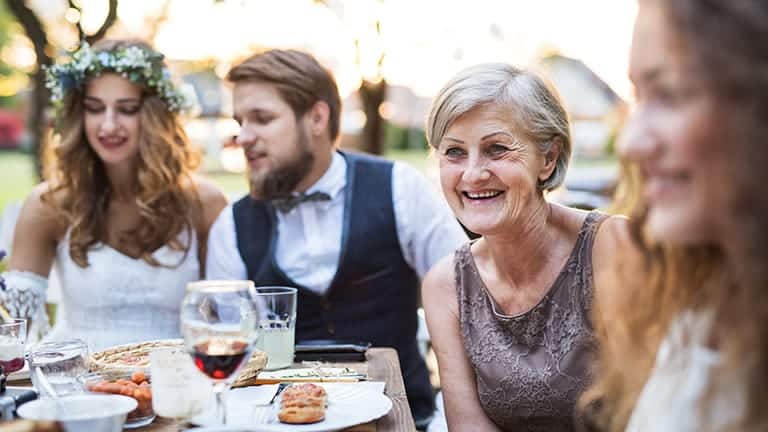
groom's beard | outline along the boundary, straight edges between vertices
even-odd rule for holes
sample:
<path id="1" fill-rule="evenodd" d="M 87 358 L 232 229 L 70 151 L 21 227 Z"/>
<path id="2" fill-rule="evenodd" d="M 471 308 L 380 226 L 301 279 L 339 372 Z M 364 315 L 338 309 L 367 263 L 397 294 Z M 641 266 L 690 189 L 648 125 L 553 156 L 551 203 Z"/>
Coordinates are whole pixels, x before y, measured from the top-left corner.
<path id="1" fill-rule="evenodd" d="M 265 174 L 255 178 L 252 174 L 249 178 L 250 182 L 251 195 L 254 199 L 267 200 L 286 198 L 293 192 L 301 181 L 306 177 L 314 163 L 315 157 L 310 151 L 308 138 L 303 129 L 299 129 L 299 131 L 294 148 L 296 149 L 296 154 L 289 160 Z"/>

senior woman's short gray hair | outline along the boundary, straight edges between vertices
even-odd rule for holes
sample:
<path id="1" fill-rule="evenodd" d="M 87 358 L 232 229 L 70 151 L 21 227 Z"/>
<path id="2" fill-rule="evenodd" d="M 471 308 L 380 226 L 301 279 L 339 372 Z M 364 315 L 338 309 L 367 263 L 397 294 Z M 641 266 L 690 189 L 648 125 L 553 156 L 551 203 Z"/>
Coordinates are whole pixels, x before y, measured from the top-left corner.
<path id="1" fill-rule="evenodd" d="M 467 68 L 455 75 L 438 93 L 432 104 L 426 126 L 426 133 L 429 144 L 436 150 L 451 123 L 464 114 L 482 106 L 493 105 L 508 110 L 515 120 L 515 126 L 519 128 L 538 145 L 539 150 L 543 155 L 550 151 L 553 145 L 561 146 L 556 166 L 550 177 L 538 185 L 540 190 L 551 191 L 561 185 L 564 181 L 571 154 L 571 138 L 568 117 L 555 89 L 533 72 L 502 63 L 484 63 Z"/>

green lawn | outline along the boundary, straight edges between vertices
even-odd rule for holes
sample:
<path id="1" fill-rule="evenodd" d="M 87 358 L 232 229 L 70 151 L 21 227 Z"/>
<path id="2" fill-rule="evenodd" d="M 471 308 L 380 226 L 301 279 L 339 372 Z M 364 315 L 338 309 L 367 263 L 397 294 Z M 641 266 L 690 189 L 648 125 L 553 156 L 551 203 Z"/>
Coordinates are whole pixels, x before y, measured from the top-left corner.
<path id="1" fill-rule="evenodd" d="M 0 157 L 0 206 L 1 212 L 9 202 L 22 202 L 36 182 L 31 155 L 22 152 L 2 151 Z M 230 196 L 237 196 L 247 191 L 247 184 L 244 175 L 217 170 L 208 174 L 208 177 Z M 426 169 L 428 153 L 417 151 L 398 151 L 389 153 L 387 157 L 398 160 L 403 160 L 420 169 Z M 212 163 L 207 166 L 216 165 Z"/>
<path id="2" fill-rule="evenodd" d="M 437 166 L 435 156 L 428 150 L 421 151 L 417 150 L 390 150 L 385 156 L 390 159 L 405 162 L 424 172 L 429 168 L 427 167 Z"/>
<path id="3" fill-rule="evenodd" d="M 31 155 L 22 152 L 2 151 L 0 155 L 0 197 L 0 213 L 4 210 L 7 204 L 14 202 L 22 202 L 37 181 L 34 171 Z M 245 177 L 241 174 L 223 173 L 216 173 L 208 176 L 228 194 L 244 193 L 247 189 Z"/>
<path id="4" fill-rule="evenodd" d="M 1 151 L 0 156 L 0 196 L 0 211 L 2 211 L 9 202 L 22 201 L 29 192 L 36 182 L 33 164 L 31 156 L 25 153 L 10 151 Z"/>
<path id="5" fill-rule="evenodd" d="M 21 152 L 1 151 L 0 156 L 0 195 L 0 210 L 4 209 L 9 202 L 22 201 L 32 188 L 36 181 L 34 174 L 32 159 L 30 155 Z M 216 170 L 208 175 L 228 196 L 235 197 L 247 192 L 246 180 L 243 174 L 227 173 L 220 170 Z M 390 151 L 386 156 L 391 159 L 403 161 L 425 172 L 430 168 L 436 167 L 434 156 L 426 151 Z M 615 159 L 602 159 L 600 160 L 574 160 L 572 166 L 582 168 L 595 168 L 615 165 Z M 211 167 L 218 164 L 210 163 L 205 165 Z"/>
<path id="6" fill-rule="evenodd" d="M 205 174 L 206 176 L 223 190 L 225 194 L 231 197 L 241 195 L 246 193 L 248 189 L 247 184 L 247 180 L 244 174 L 223 172 L 217 172 Z"/>

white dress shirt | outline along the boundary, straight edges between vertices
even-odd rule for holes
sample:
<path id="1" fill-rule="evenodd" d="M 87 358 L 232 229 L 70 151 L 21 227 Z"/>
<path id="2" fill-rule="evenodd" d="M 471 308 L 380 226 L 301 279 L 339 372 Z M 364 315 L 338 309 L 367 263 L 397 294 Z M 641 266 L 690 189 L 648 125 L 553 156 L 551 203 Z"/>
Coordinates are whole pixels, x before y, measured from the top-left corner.
<path id="1" fill-rule="evenodd" d="M 331 201 L 311 201 L 302 203 L 287 213 L 277 211 L 277 229 L 276 262 L 280 269 L 295 282 L 319 294 L 326 293 L 339 265 L 347 173 L 347 162 L 341 154 L 335 153 L 328 171 L 306 192 L 311 193 L 318 191 L 328 193 Z M 393 205 L 398 238 L 404 259 L 416 271 L 420 278 L 441 258 L 451 253 L 468 239 L 447 204 L 424 176 L 414 168 L 395 161 L 392 174 L 392 187 Z M 228 205 L 221 213 L 213 225 L 208 238 L 206 269 L 206 278 L 211 279 L 247 279 L 247 269 L 238 251 L 232 205 Z"/>

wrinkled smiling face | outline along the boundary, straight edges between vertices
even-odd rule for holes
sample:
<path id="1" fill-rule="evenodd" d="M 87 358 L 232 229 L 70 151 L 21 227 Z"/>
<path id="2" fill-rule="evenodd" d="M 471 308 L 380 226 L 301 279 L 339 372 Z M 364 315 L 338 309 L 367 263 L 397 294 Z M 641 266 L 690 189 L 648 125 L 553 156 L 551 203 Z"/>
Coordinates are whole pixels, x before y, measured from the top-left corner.
<path id="1" fill-rule="evenodd" d="M 727 219 L 726 213 L 730 205 L 733 155 L 728 151 L 727 118 L 698 72 L 690 53 L 673 31 L 657 1 L 640 2 L 639 14 L 636 22 L 630 61 L 630 77 L 634 84 L 637 104 L 623 131 L 618 147 L 622 157 L 638 165 L 644 180 L 642 198 L 647 207 L 646 230 L 653 239 L 672 243 L 693 244 L 716 241 L 722 234 L 722 222 Z"/>
<path id="2" fill-rule="evenodd" d="M 537 205 L 541 204 L 542 195 L 537 186 L 539 181 L 547 179 L 552 171 L 545 166 L 544 159 L 536 145 L 515 127 L 511 113 L 494 106 L 483 106 L 474 109 L 459 117 L 450 124 L 438 147 L 441 185 L 448 202 L 457 217 L 469 230 L 482 235 L 508 232 L 511 227 L 524 221 Z"/>
<path id="3" fill-rule="evenodd" d="M 311 151 L 307 133 L 302 122 L 297 119 L 292 109 L 282 98 L 273 85 L 260 82 L 242 82 L 235 84 L 233 91 L 233 105 L 234 117 L 241 127 L 236 141 L 243 148 L 248 166 L 248 175 L 251 186 L 251 194 L 256 199 L 273 199 L 289 196 L 308 174 L 314 163 L 314 155 Z"/>

